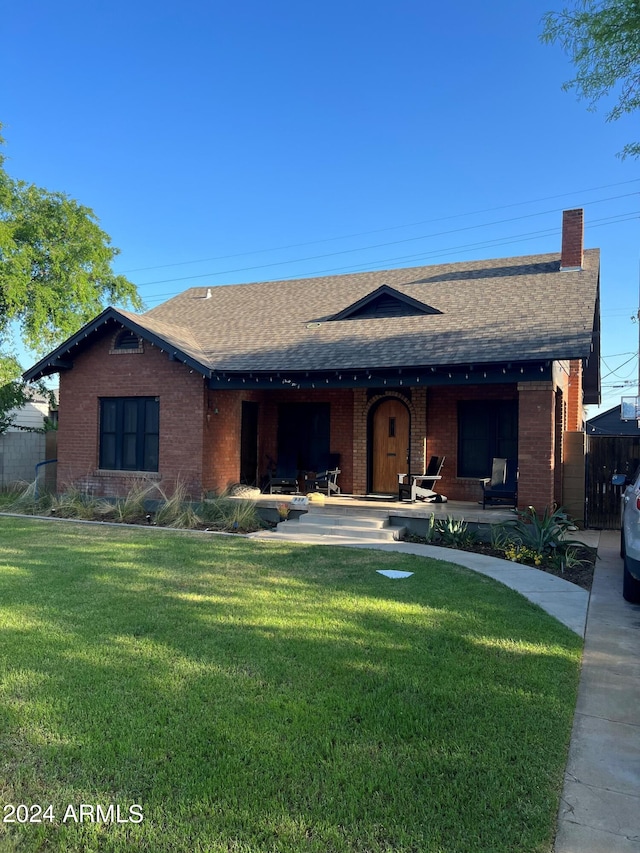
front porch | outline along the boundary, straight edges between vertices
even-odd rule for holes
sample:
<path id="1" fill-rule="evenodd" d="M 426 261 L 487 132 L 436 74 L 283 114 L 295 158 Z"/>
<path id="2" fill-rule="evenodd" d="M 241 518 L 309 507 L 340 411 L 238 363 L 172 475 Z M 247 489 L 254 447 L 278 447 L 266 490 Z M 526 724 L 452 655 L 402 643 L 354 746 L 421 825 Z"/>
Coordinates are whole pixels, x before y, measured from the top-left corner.
<path id="1" fill-rule="evenodd" d="M 285 479 L 304 490 L 305 479 L 327 469 L 341 469 L 337 482 L 352 511 L 360 498 L 369 509 L 369 494 L 397 495 L 399 473 L 417 474 L 426 471 L 432 456 L 445 460 L 435 491 L 450 498 L 445 507 L 430 506 L 425 515 L 478 515 L 476 502 L 482 498 L 480 480 L 491 475 L 493 458 L 505 458 L 518 468 L 518 502 L 521 507 L 534 506 L 540 511 L 556 503 L 564 506 L 565 437 L 578 429 L 568 415 L 568 392 L 564 385 L 565 373 L 557 371 L 553 381 L 474 384 L 470 372 L 468 384 L 435 384 L 376 387 L 338 387 L 209 392 L 205 445 L 204 491 L 222 491 L 237 482 L 267 490 L 272 479 Z M 571 507 L 571 515 L 583 519 L 584 509 Z M 391 499 L 389 510 L 396 515 L 401 506 Z M 490 510 L 488 518 L 495 520 L 500 508 Z M 411 517 L 421 514 L 422 509 L 406 510 Z"/>

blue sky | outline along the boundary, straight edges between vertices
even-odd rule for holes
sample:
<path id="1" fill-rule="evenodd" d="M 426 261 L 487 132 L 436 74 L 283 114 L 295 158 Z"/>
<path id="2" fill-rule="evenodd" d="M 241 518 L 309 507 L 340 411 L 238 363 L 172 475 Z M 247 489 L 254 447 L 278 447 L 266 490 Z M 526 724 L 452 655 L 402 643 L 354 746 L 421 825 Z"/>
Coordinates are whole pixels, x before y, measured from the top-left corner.
<path id="1" fill-rule="evenodd" d="M 121 252 L 115 267 L 137 284 L 149 308 L 186 287 L 319 275 L 325 273 L 559 251 L 562 208 L 585 207 L 586 246 L 602 249 L 603 409 L 618 404 L 621 393 L 636 394 L 638 325 L 630 320 L 638 308 L 639 267 L 640 168 L 638 162 L 615 157 L 625 143 L 639 139 L 637 116 L 607 125 L 604 104 L 594 113 L 560 87 L 573 70 L 562 50 L 539 42 L 543 12 L 556 7 L 550 0 L 492 0 L 445 5 L 420 2 L 326 2 L 317 6 L 282 0 L 236 3 L 117 0 L 107 3 L 27 0 L 4 7 L 0 76 L 4 83 L 0 105 L 10 174 L 53 190 L 62 190 L 93 209 Z"/>

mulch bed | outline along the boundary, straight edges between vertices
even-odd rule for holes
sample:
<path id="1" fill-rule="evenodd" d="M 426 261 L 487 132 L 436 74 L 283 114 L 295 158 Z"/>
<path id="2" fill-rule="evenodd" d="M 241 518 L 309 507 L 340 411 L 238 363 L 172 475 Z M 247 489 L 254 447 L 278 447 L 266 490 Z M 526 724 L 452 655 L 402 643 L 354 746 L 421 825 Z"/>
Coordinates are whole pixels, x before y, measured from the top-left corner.
<path id="1" fill-rule="evenodd" d="M 522 561 L 521 565 L 527 565 L 557 576 L 567 581 L 575 584 L 587 590 L 591 590 L 595 565 L 597 557 L 594 549 L 584 547 L 579 549 L 577 555 L 585 563 L 571 567 L 567 567 L 562 571 L 554 566 L 546 565 L 535 566 L 533 562 Z M 477 541 L 471 544 L 453 550 L 462 550 L 470 552 L 483 554 L 505 560 L 504 552 L 494 548 L 487 542 Z M 442 543 L 427 543 L 425 539 L 418 537 L 411 537 L 411 541 L 419 541 L 425 544 L 433 544 L 443 547 Z"/>

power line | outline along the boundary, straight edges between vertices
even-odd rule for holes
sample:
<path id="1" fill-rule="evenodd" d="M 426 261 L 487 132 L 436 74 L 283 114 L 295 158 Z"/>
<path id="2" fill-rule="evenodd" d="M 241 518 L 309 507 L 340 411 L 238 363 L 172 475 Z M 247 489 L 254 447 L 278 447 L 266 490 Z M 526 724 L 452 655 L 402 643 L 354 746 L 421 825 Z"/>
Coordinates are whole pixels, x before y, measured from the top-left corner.
<path id="1" fill-rule="evenodd" d="M 148 282 L 139 285 L 139 287 L 199 279 L 214 276 L 227 275 L 239 272 L 245 272 L 298 263 L 330 257 L 381 248 L 445 236 L 462 232 L 495 226 L 538 217 L 558 212 L 558 208 L 541 212 L 494 221 L 413 237 L 342 250 L 299 258 L 219 271 Z M 637 193 L 629 193 L 589 202 L 590 205 L 637 195 Z"/>
<path id="2" fill-rule="evenodd" d="M 549 196 L 527 201 L 513 203 L 475 211 L 428 219 L 402 225 L 398 225 L 356 233 L 262 249 L 206 258 L 124 270 L 122 274 L 196 264 L 266 253 L 314 245 L 368 235 L 424 225 L 484 214 L 543 202 L 616 187 L 638 182 L 640 178 Z"/>
<path id="3" fill-rule="evenodd" d="M 454 252 L 458 254 L 475 250 L 481 248 L 496 247 L 538 239 L 542 236 L 549 236 L 558 233 L 558 229 L 554 228 L 541 231 L 529 232 L 509 238 L 499 238 L 481 243 L 466 244 L 432 251 L 427 253 L 399 256 L 383 259 L 367 264 L 361 263 L 356 265 L 327 268 L 306 273 L 280 277 L 278 280 L 282 281 L 309 278 L 332 273 L 347 273 L 353 271 L 365 272 L 384 268 L 387 264 L 410 260 L 414 262 L 450 254 Z M 640 211 L 636 211 L 631 214 L 623 214 L 594 221 L 589 225 L 589 229 L 618 223 L 635 218 L 640 215 Z M 145 297 L 146 302 L 163 301 L 169 297 L 180 294 L 184 290 L 176 290 L 161 295 Z M 169 283 L 183 279 L 172 279 L 161 283 Z M 227 271 L 219 275 L 230 273 Z"/>
<path id="4" fill-rule="evenodd" d="M 626 365 L 638 358 L 638 354 L 634 352 L 631 357 L 618 366 L 612 370 L 609 366 L 605 364 L 605 366 L 610 372 L 606 374 L 600 379 L 605 379 L 612 375 L 616 375 L 616 372 Z M 603 358 L 602 360 L 604 364 L 605 363 Z"/>

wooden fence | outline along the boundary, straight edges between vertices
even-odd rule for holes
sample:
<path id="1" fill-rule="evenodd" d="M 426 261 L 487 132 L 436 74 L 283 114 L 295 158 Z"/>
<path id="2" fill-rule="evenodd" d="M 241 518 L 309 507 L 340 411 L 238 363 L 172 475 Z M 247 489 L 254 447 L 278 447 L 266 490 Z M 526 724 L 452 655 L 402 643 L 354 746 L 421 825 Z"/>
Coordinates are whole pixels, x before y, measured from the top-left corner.
<path id="1" fill-rule="evenodd" d="M 632 476 L 640 463 L 640 437 L 620 436 L 587 436 L 586 474 L 586 525 L 591 528 L 600 529 L 617 529 L 620 525 L 621 494 L 624 489 L 611 485 L 611 479 L 614 473 L 622 473 Z"/>

